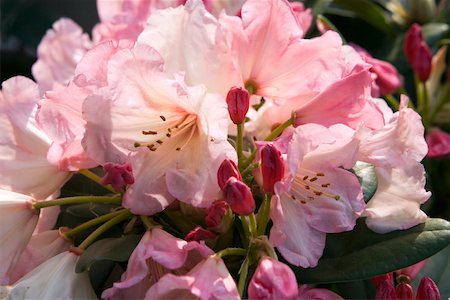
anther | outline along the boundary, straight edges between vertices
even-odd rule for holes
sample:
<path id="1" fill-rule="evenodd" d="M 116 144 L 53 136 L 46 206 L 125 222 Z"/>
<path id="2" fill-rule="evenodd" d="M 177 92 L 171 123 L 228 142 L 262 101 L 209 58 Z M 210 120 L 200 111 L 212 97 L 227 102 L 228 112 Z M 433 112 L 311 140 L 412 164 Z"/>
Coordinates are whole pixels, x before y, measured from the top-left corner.
<path id="1" fill-rule="evenodd" d="M 166 118 L 164 116 L 160 115 L 160 118 L 164 121 L 166 121 Z"/>
<path id="2" fill-rule="evenodd" d="M 165 135 L 169 138 L 172 136 L 170 135 L 172 134 L 168 133 Z"/>
<path id="3" fill-rule="evenodd" d="M 303 200 L 299 201 L 303 204 L 306 204 L 306 201 Z"/>
<path id="4" fill-rule="evenodd" d="M 155 141 L 159 144 L 163 144 L 163 141 L 159 140 Z"/>
<path id="5" fill-rule="evenodd" d="M 317 173 L 316 172 L 316 176 L 325 176 L 325 174 L 321 172 Z"/>
<path id="6" fill-rule="evenodd" d="M 142 131 L 142 134 L 145 135 L 155 135 L 159 134 L 155 131 L 154 131 L 148 130 L 150 131 Z"/>
<path id="7" fill-rule="evenodd" d="M 318 178 L 316 177 L 311 178 L 309 181 L 312 182 L 316 181 Z"/>
<path id="8" fill-rule="evenodd" d="M 319 196 L 323 194 L 322 192 L 318 191 L 313 191 L 315 195 Z"/>
<path id="9" fill-rule="evenodd" d="M 139 147 L 142 145 L 138 142 L 135 142 L 134 145 L 134 147 Z"/>
<path id="10" fill-rule="evenodd" d="M 181 149 L 182 148 L 178 147 L 177 146 L 176 151 L 180 151 Z"/>
<path id="11" fill-rule="evenodd" d="M 330 186 L 330 183 L 325 183 L 327 184 L 323 184 L 320 186 L 326 188 Z"/>
<path id="12" fill-rule="evenodd" d="M 303 179 L 303 180 L 307 180 L 309 177 L 308 176 L 304 176 Z"/>

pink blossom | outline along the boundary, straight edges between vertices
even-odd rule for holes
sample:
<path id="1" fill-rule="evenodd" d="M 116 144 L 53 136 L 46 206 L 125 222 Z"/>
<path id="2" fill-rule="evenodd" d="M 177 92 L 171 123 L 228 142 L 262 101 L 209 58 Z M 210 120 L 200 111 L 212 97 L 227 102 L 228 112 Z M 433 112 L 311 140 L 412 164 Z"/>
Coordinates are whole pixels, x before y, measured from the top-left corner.
<path id="1" fill-rule="evenodd" d="M 132 168 L 130 163 L 122 164 L 109 163 L 105 163 L 103 166 L 104 171 L 106 172 L 105 176 L 101 178 L 101 184 L 106 185 L 111 184 L 111 185 L 117 193 L 127 184 L 133 184 L 135 180 L 132 173 Z"/>
<path id="2" fill-rule="evenodd" d="M 186 235 L 185 240 L 189 242 L 192 241 L 200 241 L 205 240 L 212 239 L 216 237 L 216 234 L 211 231 L 205 229 L 199 226 L 198 226 L 193 229 Z"/>
<path id="3" fill-rule="evenodd" d="M 216 180 L 217 171 L 221 162 L 226 158 L 235 159 L 235 152 L 226 139 L 228 122 L 226 106 L 218 95 L 208 94 L 202 86 L 186 87 L 180 75 L 174 80 L 168 79 L 163 71 L 163 63 L 158 53 L 144 45 L 138 45 L 131 50 L 122 50 L 116 53 L 108 63 L 108 86 L 86 99 L 84 107 L 84 117 L 87 121 L 84 143 L 89 155 L 99 162 L 110 162 L 123 163 L 126 159 L 130 160 L 136 182 L 128 188 L 124 196 L 124 205 L 136 213 L 149 215 L 162 210 L 175 199 L 200 207 L 207 207 L 220 196 L 220 190 Z M 98 110 L 106 112 L 99 116 Z"/>
<path id="4" fill-rule="evenodd" d="M 18 76 L 9 79 L 2 83 L 2 90 L 0 94 L 0 168 L 2 178 L 0 188 L 30 195 L 39 200 L 43 200 L 54 194 L 58 194 L 61 187 L 70 177 L 69 173 L 60 171 L 57 167 L 48 162 L 46 156 L 52 141 L 41 129 L 36 123 L 35 115 L 39 98 L 39 92 L 36 84 L 28 78 Z"/>
<path id="5" fill-rule="evenodd" d="M 92 45 L 88 35 L 84 33 L 81 27 L 71 20 L 66 18 L 62 18 L 53 24 L 53 29 L 49 29 L 40 43 L 37 50 L 38 59 L 32 68 L 33 75 L 37 82 L 42 93 L 53 88 L 55 83 L 63 86 L 69 83 L 73 76 L 77 64 Z"/>
<path id="6" fill-rule="evenodd" d="M 281 152 L 272 144 L 268 144 L 263 146 L 260 153 L 261 159 L 261 172 L 263 180 L 263 189 L 265 193 L 274 193 L 274 185 L 278 182 L 284 177 L 285 169 L 284 161 Z"/>
<path id="7" fill-rule="evenodd" d="M 224 200 L 227 202 L 233 212 L 239 215 L 248 215 L 252 213 L 255 209 L 255 203 L 251 189 L 243 182 L 239 180 L 234 177 L 230 177 L 227 181 L 223 189 Z"/>
<path id="8" fill-rule="evenodd" d="M 437 300 L 441 299 L 440 294 L 440 292 L 437 286 L 433 280 L 429 277 L 422 277 L 422 278 L 417 289 L 416 298 L 417 299 Z"/>
<path id="9" fill-rule="evenodd" d="M 329 290 L 322 288 L 311 288 L 306 285 L 301 285 L 299 288 L 299 294 L 297 299 L 300 300 L 342 300 L 344 299 L 337 294 Z"/>
<path id="10" fill-rule="evenodd" d="M 34 230 L 38 220 L 39 213 L 32 209 L 32 204 L 35 200 L 28 196 L 4 190 L 0 190 L 0 217 L 2 221 L 2 225 L 0 228 L 0 243 L 2 247 L 0 254 L 0 285 L 11 283 L 10 273 L 18 261 L 22 252 L 25 248 Z"/>
<path id="11" fill-rule="evenodd" d="M 444 157 L 450 155 L 450 135 L 444 131 L 438 128 L 431 128 L 429 132 L 426 137 L 426 142 L 428 146 L 428 151 L 427 156 L 431 158 L 437 158 Z"/>
<path id="12" fill-rule="evenodd" d="M 298 295 L 298 286 L 294 272 L 286 265 L 272 258 L 264 257 L 259 263 L 253 276 L 250 281 L 248 288 L 248 295 L 250 300 L 255 299 L 296 299 Z"/>
<path id="13" fill-rule="evenodd" d="M 241 87 L 232 87 L 229 91 L 226 98 L 227 106 L 230 117 L 234 124 L 240 124 L 245 121 L 245 117 L 249 109 L 249 94 L 247 90 Z"/>
<path id="14" fill-rule="evenodd" d="M 377 286 L 375 299 L 380 300 L 397 300 L 397 296 L 395 288 L 392 282 L 384 281 Z"/>
<path id="15" fill-rule="evenodd" d="M 10 283 L 13 283 L 17 281 L 26 274 L 47 260 L 65 251 L 68 251 L 72 244 L 70 240 L 66 239 L 63 235 L 67 228 L 61 228 L 58 230 L 52 230 L 39 233 L 32 236 L 28 244 L 20 256 L 10 273 Z"/>
<path id="16" fill-rule="evenodd" d="M 328 128 L 315 124 L 308 124 L 297 127 L 294 133 L 287 154 L 288 175 L 279 183 L 275 184 L 275 195 L 272 199 L 271 208 L 271 218 L 274 224 L 270 233 L 270 240 L 278 249 L 285 259 L 295 265 L 305 267 L 315 267 L 322 254 L 325 243 L 326 233 L 336 233 L 353 229 L 356 220 L 361 214 L 364 208 L 364 203 L 360 184 L 355 175 L 344 169 L 349 169 L 355 165 L 359 143 L 352 129 L 343 125 L 335 125 Z"/>
<path id="17" fill-rule="evenodd" d="M 14 285 L 6 287 L 7 291 L 7 298 L 16 299 L 97 299 L 94 291 L 91 286 L 88 273 L 75 273 L 75 267 L 79 256 L 71 252 L 66 251 L 49 259 L 27 274 L 18 281 Z"/>
<path id="18" fill-rule="evenodd" d="M 303 35 L 305 35 L 308 31 L 311 25 L 313 18 L 311 8 L 305 9 L 303 2 L 290 2 L 290 5 L 294 13 L 299 24 L 303 31 Z"/>
<path id="19" fill-rule="evenodd" d="M 202 243 L 194 241 L 188 242 L 174 237 L 159 228 L 154 228 L 144 234 L 140 242 L 133 252 L 129 260 L 127 270 L 122 276 L 119 282 L 114 283 L 113 287 L 104 291 L 101 297 L 107 299 L 136 298 L 142 298 L 150 287 L 159 281 L 162 276 L 167 273 L 172 272 L 176 274 L 185 274 L 206 257 L 214 253 Z"/>
<path id="20" fill-rule="evenodd" d="M 231 160 L 227 159 L 221 163 L 221 164 L 218 170 L 217 175 L 217 179 L 219 186 L 222 190 L 225 185 L 227 181 L 230 177 L 234 177 L 242 182 L 242 178 L 238 168 L 235 162 Z"/>

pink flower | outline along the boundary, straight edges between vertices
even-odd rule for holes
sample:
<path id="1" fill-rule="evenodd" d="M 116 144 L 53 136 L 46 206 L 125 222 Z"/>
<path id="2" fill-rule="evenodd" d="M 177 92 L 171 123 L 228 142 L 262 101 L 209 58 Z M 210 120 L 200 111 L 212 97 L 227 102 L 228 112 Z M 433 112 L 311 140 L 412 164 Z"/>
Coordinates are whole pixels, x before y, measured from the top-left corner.
<path id="1" fill-rule="evenodd" d="M 186 235 L 185 240 L 189 242 L 192 241 L 200 241 L 205 240 L 212 239 L 216 237 L 216 234 L 211 231 L 205 229 L 199 226 L 197 226 Z"/>
<path id="2" fill-rule="evenodd" d="M 128 184 L 133 184 L 135 180 L 132 173 L 132 168 L 130 163 L 122 164 L 109 163 L 105 163 L 103 166 L 104 171 L 106 172 L 105 176 L 101 178 L 101 184 L 106 185 L 110 184 L 116 192 L 120 192 L 123 187 Z"/>
<path id="3" fill-rule="evenodd" d="M 51 141 L 36 123 L 35 115 L 39 98 L 39 92 L 36 84 L 28 78 L 18 76 L 9 79 L 2 83 L 2 90 L 0 94 L 0 168 L 1 177 L 0 188 L 30 195 L 39 200 L 43 200 L 54 194 L 58 194 L 61 187 L 70 177 L 69 173 L 60 171 L 57 167 L 48 162 L 46 157 Z"/>
<path id="4" fill-rule="evenodd" d="M 7 297 L 13 299 L 27 299 L 31 298 L 40 299 L 97 299 L 94 291 L 91 286 L 88 273 L 75 273 L 75 267 L 79 256 L 71 252 L 66 251 L 55 256 L 46 261 L 26 275 L 13 285 L 7 288 Z"/>
<path id="5" fill-rule="evenodd" d="M 229 91 L 226 98 L 227 106 L 230 117 L 234 124 L 240 124 L 245 121 L 245 117 L 249 109 L 249 94 L 247 90 L 241 87 L 232 87 Z"/>
<path id="6" fill-rule="evenodd" d="M 434 281 L 431 278 L 427 277 L 422 277 L 422 278 L 417 289 L 416 298 L 417 299 L 437 300 L 441 299 L 440 296 L 440 292 Z"/>
<path id="7" fill-rule="evenodd" d="M 438 128 L 431 128 L 430 132 L 426 135 L 426 142 L 428 146 L 428 151 L 427 156 L 431 158 L 437 158 L 444 157 L 450 154 L 450 134 L 447 133 Z"/>
<path id="8" fill-rule="evenodd" d="M 275 183 L 279 182 L 284 176 L 285 171 L 285 167 L 281 152 L 272 144 L 268 144 L 263 146 L 260 152 L 261 160 L 261 172 L 263 180 L 263 189 L 265 193 L 274 193 L 274 187 Z"/>
<path id="9" fill-rule="evenodd" d="M 290 2 L 290 5 L 294 13 L 299 24 L 303 31 L 303 35 L 305 35 L 308 31 L 311 25 L 313 18 L 311 8 L 305 9 L 303 2 Z"/>
<path id="10" fill-rule="evenodd" d="M 2 246 L 0 254 L 0 285 L 11 283 L 10 273 L 14 270 L 14 267 L 18 261 L 22 252 L 25 248 L 34 230 L 38 220 L 39 213 L 32 209 L 32 204 L 35 200 L 28 196 L 4 190 L 0 190 L 0 217 L 2 221 L 2 225 L 0 228 L 0 242 Z"/>
<path id="11" fill-rule="evenodd" d="M 251 280 L 248 287 L 248 295 L 250 300 L 255 299 L 296 299 L 298 295 L 298 286 L 294 272 L 286 265 L 272 258 L 266 257 L 261 259 Z"/>
<path id="12" fill-rule="evenodd" d="M 89 156 L 100 162 L 109 162 L 122 163 L 129 159 L 132 165 L 135 183 L 129 186 L 124 196 L 124 205 L 135 213 L 148 215 L 161 211 L 175 199 L 200 207 L 207 207 L 221 195 L 216 179 L 218 167 L 225 158 L 235 158 L 235 152 L 226 139 L 228 122 L 226 106 L 218 95 L 207 94 L 203 86 L 187 87 L 179 75 L 176 80 L 168 79 L 163 71 L 163 63 L 158 53 L 144 45 L 137 45 L 131 50 L 118 51 L 108 63 L 108 86 L 86 99 L 84 107 L 84 117 L 87 123 L 84 141 Z M 98 110 L 106 112 L 99 116 Z"/>
<path id="13" fill-rule="evenodd" d="M 306 285 L 301 285 L 299 288 L 299 295 L 297 299 L 300 300 L 342 300 L 344 299 L 332 291 L 322 288 L 311 288 Z"/>
<path id="14" fill-rule="evenodd" d="M 72 244 L 68 239 L 64 238 L 64 231 L 67 231 L 67 228 L 61 228 L 58 230 L 52 230 L 33 235 L 28 244 L 22 253 L 10 273 L 10 284 L 15 282 L 45 261 L 65 251 L 68 251 Z"/>
<path id="15" fill-rule="evenodd" d="M 71 20 L 66 18 L 62 18 L 53 24 L 53 29 L 49 29 L 40 43 L 37 50 L 38 59 L 32 68 L 33 75 L 39 85 L 40 92 L 42 93 L 53 88 L 56 83 L 62 86 L 67 85 L 72 78 L 77 64 L 83 56 L 92 46 L 91 42 L 88 35 L 84 33 L 81 27 Z"/>
<path id="16" fill-rule="evenodd" d="M 159 281 L 164 274 L 171 272 L 178 274 L 185 274 L 206 257 L 214 253 L 202 243 L 194 241 L 188 242 L 174 237 L 159 228 L 155 228 L 145 233 L 140 242 L 133 252 L 129 260 L 127 270 L 122 276 L 119 282 L 114 283 L 113 287 L 104 291 L 101 297 L 106 299 L 137 298 L 142 298 L 150 287 Z"/>
<path id="17" fill-rule="evenodd" d="M 359 142 L 354 136 L 353 130 L 343 125 L 335 125 L 328 128 L 315 124 L 308 124 L 297 127 L 294 133 L 287 154 L 288 173 L 282 182 L 275 184 L 275 195 L 272 199 L 271 208 L 271 218 L 274 224 L 270 233 L 270 240 L 278 249 L 285 259 L 295 265 L 305 267 L 315 267 L 322 254 L 325 243 L 326 233 L 336 233 L 353 229 L 356 220 L 364 210 L 364 203 L 360 183 L 354 174 L 346 170 L 352 168 L 356 161 Z"/>
<path id="18" fill-rule="evenodd" d="M 255 209 L 255 203 L 251 189 L 243 182 L 239 180 L 234 177 L 230 177 L 227 181 L 223 189 L 224 200 L 227 202 L 233 212 L 239 215 L 248 215 L 252 213 Z"/>
<path id="19" fill-rule="evenodd" d="M 234 177 L 242 182 L 242 178 L 238 168 L 235 162 L 231 160 L 227 159 L 221 163 L 221 164 L 218 170 L 217 175 L 217 179 L 219 186 L 222 190 L 225 185 L 227 181 L 230 177 Z"/>

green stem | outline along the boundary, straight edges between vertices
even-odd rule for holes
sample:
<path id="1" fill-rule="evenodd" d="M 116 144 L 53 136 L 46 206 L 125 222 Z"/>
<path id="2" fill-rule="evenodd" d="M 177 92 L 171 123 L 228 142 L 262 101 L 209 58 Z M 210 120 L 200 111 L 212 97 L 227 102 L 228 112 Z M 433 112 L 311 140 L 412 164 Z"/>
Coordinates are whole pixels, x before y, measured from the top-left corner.
<path id="1" fill-rule="evenodd" d="M 269 220 L 270 209 L 271 195 L 272 194 L 268 193 L 266 194 L 265 194 L 263 202 L 260 208 L 258 222 L 258 235 L 264 235 L 266 230 L 267 225 Z"/>
<path id="2" fill-rule="evenodd" d="M 79 248 L 83 250 L 84 250 L 90 245 L 103 233 L 115 225 L 131 217 L 133 215 L 132 214 L 128 209 L 126 210 L 121 211 L 121 213 L 111 219 L 99 227 L 86 238 L 78 247 Z"/>
<path id="3" fill-rule="evenodd" d="M 246 256 L 247 252 L 247 250 L 246 249 L 238 248 L 226 248 L 216 253 L 215 255 L 221 258 L 228 256 L 234 255 L 235 256 Z"/>
<path id="4" fill-rule="evenodd" d="M 117 195 L 115 196 L 77 196 L 73 197 L 61 198 L 53 200 L 43 201 L 33 204 L 33 209 L 39 209 L 53 206 L 70 205 L 74 204 L 91 203 L 108 203 L 121 204 L 121 197 Z"/>
<path id="5" fill-rule="evenodd" d="M 139 215 L 141 216 L 139 216 L 146 229 L 149 230 L 156 226 L 147 216 Z"/>
<path id="6" fill-rule="evenodd" d="M 256 168 L 260 167 L 259 166 L 259 162 L 255 162 L 255 163 L 250 164 L 246 169 L 241 172 L 242 179 L 243 178 L 244 178 Z"/>
<path id="7" fill-rule="evenodd" d="M 248 257 L 243 261 L 239 274 L 240 274 L 239 278 L 238 287 L 238 291 L 240 295 L 241 299 L 244 299 L 244 291 L 245 289 L 248 272 L 249 265 L 249 261 Z"/>
<path id="8" fill-rule="evenodd" d="M 236 148 L 238 159 L 238 166 L 241 166 L 243 162 L 243 137 L 244 125 L 242 122 L 241 124 L 237 124 L 237 133 Z"/>
<path id="9" fill-rule="evenodd" d="M 417 112 L 423 117 L 422 113 L 423 113 L 424 108 L 425 104 L 425 100 L 423 96 L 423 87 L 422 83 L 419 78 L 417 73 L 414 73 L 414 78 L 416 91 L 417 103 Z"/>
<path id="10" fill-rule="evenodd" d="M 399 102 L 393 95 L 389 94 L 389 95 L 384 96 L 386 100 L 391 106 L 393 108 L 398 111 L 399 109 Z"/>
<path id="11" fill-rule="evenodd" d="M 117 193 L 116 192 L 111 185 L 107 184 L 106 186 L 100 183 L 101 179 L 98 175 L 91 171 L 87 169 L 82 169 L 77 172 L 79 173 L 95 182 L 113 193 Z"/>
<path id="12" fill-rule="evenodd" d="M 425 82 L 422 82 L 422 90 L 423 96 L 422 94 L 423 102 L 423 109 L 422 118 L 425 128 L 428 128 L 429 124 L 429 111 L 428 94 L 426 84 Z"/>
<path id="13" fill-rule="evenodd" d="M 245 217 L 247 216 L 239 216 L 239 218 L 241 221 L 242 227 L 244 231 L 244 233 L 247 239 L 249 239 L 252 234 L 251 235 L 249 220 Z"/>
<path id="14" fill-rule="evenodd" d="M 248 218 L 250 227 L 249 227 L 251 235 L 254 237 L 257 237 L 257 226 L 256 219 L 254 213 L 252 213 L 246 217 Z"/>
<path id="15" fill-rule="evenodd" d="M 70 238 L 84 231 L 89 228 L 102 223 L 111 219 L 121 214 L 126 210 L 123 209 L 118 211 L 117 211 L 103 215 L 84 223 L 79 225 L 76 227 L 70 230 L 64 234 L 65 237 Z"/>

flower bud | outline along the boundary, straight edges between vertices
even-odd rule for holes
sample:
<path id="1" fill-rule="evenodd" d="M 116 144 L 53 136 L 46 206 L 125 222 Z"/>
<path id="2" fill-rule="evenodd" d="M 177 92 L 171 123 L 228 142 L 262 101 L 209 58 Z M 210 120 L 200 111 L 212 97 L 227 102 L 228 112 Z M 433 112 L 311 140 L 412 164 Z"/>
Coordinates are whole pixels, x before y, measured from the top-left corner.
<path id="1" fill-rule="evenodd" d="M 206 215 L 205 219 L 207 226 L 208 224 L 209 229 L 215 232 L 222 233 L 227 232 L 232 225 L 233 221 L 233 214 L 228 204 L 223 200 L 219 200 L 214 202 L 211 206 L 206 209 Z"/>
<path id="2" fill-rule="evenodd" d="M 413 300 L 414 298 L 414 293 L 412 288 L 411 285 L 410 285 L 406 283 L 401 283 L 397 285 L 395 291 L 396 291 L 396 295 L 399 300 Z"/>
<path id="3" fill-rule="evenodd" d="M 412 67 L 414 64 L 416 51 L 423 40 L 422 30 L 420 25 L 416 23 L 414 23 L 409 29 L 406 34 L 405 36 L 404 47 L 404 52 L 409 63 Z"/>
<path id="4" fill-rule="evenodd" d="M 439 300 L 440 298 L 440 293 L 438 288 L 432 279 L 428 277 L 422 277 L 422 278 L 417 289 L 416 298 L 418 300 Z"/>
<path id="5" fill-rule="evenodd" d="M 420 80 L 425 82 L 429 77 L 431 72 L 432 60 L 432 54 L 430 49 L 423 39 L 422 31 L 421 26 L 417 24 L 413 24 L 405 35 L 404 51 L 407 59 L 413 70 L 417 73 Z"/>
<path id="6" fill-rule="evenodd" d="M 129 184 L 134 184 L 134 178 L 132 172 L 132 168 L 130 163 L 123 164 L 111 163 L 104 163 L 103 168 L 106 173 L 101 179 L 100 183 L 103 185 L 107 185 L 110 184 L 116 192 L 120 191 L 124 185 Z"/>
<path id="7" fill-rule="evenodd" d="M 396 291 L 392 283 L 386 280 L 382 282 L 377 286 L 375 299 L 378 300 L 397 300 Z"/>
<path id="8" fill-rule="evenodd" d="M 393 282 L 393 277 L 392 273 L 388 273 L 386 274 L 374 277 L 371 280 L 373 284 L 377 287 L 382 283 L 385 281 L 392 284 Z"/>
<path id="9" fill-rule="evenodd" d="M 247 113 L 249 109 L 249 94 L 245 88 L 239 87 L 232 87 L 229 91 L 227 95 L 226 100 L 228 107 L 228 111 L 231 118 L 234 124 L 240 124 L 244 122 Z"/>
<path id="10" fill-rule="evenodd" d="M 255 207 L 255 202 L 251 191 L 249 187 L 244 183 L 240 181 L 234 177 L 228 178 L 228 180 L 223 189 L 224 199 L 230 206 L 233 212 L 239 215 L 249 215 L 254 211 Z"/>
<path id="11" fill-rule="evenodd" d="M 221 190 L 223 190 L 223 188 L 227 181 L 230 177 L 234 177 L 242 182 L 242 178 L 238 168 L 235 162 L 231 160 L 227 159 L 225 159 L 220 166 L 218 170 L 217 175 L 218 184 Z"/>
<path id="12" fill-rule="evenodd" d="M 444 157 L 450 155 L 450 134 L 443 131 L 438 128 L 431 128 L 430 132 L 426 136 L 426 140 L 428 147 L 428 152 L 427 156 L 433 158 L 439 158 Z"/>
<path id="13" fill-rule="evenodd" d="M 216 237 L 216 234 L 199 226 L 197 226 L 186 235 L 185 239 L 187 242 L 194 241 L 200 241 L 205 240 L 212 239 Z"/>
<path id="14" fill-rule="evenodd" d="M 419 47 L 416 51 L 417 51 L 415 58 L 415 63 L 413 66 L 414 71 L 418 74 L 419 79 L 423 82 L 427 80 L 428 80 L 429 77 L 431 73 L 432 61 L 432 54 L 430 49 L 425 42 L 422 42 Z"/>
<path id="15" fill-rule="evenodd" d="M 285 168 L 283 159 L 280 151 L 272 144 L 267 144 L 262 148 L 261 153 L 261 171 L 263 179 L 263 189 L 265 193 L 274 193 L 274 184 L 282 179 L 284 175 Z"/>
<path id="16" fill-rule="evenodd" d="M 296 299 L 298 295 L 298 285 L 293 271 L 286 265 L 274 259 L 266 257 L 261 259 L 257 268 L 248 286 L 248 293 L 249 299 Z"/>

